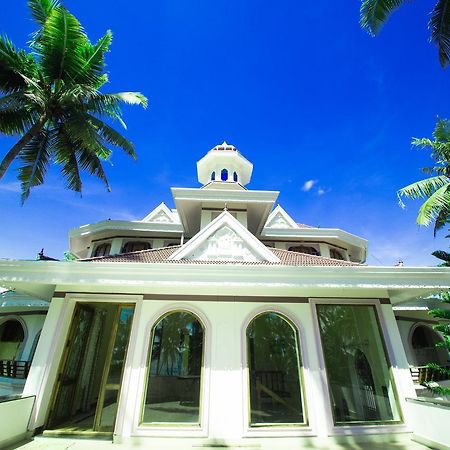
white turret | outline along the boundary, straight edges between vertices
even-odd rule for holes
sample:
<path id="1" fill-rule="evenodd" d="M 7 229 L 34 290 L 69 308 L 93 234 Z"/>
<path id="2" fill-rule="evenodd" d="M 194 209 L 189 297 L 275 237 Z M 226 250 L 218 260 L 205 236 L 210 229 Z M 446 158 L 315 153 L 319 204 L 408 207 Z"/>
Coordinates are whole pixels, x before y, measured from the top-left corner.
<path id="1" fill-rule="evenodd" d="M 212 182 L 237 183 L 244 186 L 250 182 L 253 166 L 247 159 L 243 157 L 237 149 L 233 146 L 223 142 L 223 144 L 214 147 L 201 159 L 197 163 L 198 181 L 204 185 Z"/>

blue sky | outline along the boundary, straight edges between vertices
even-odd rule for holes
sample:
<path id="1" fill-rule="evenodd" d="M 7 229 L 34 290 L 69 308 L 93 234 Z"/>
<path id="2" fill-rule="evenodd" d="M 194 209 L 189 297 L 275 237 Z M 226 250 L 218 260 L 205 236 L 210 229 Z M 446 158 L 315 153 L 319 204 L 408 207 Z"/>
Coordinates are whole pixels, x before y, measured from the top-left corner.
<path id="1" fill-rule="evenodd" d="M 123 2 L 66 0 L 65 4 L 81 21 L 93 41 L 107 29 L 113 29 L 114 41 L 107 61 L 110 80 L 107 91 L 141 90 L 149 99 L 149 109 L 125 108 L 126 134 L 135 144 L 139 157 L 137 163 L 116 151 L 106 170 L 113 190 L 108 194 L 100 183 L 86 176 L 83 197 L 64 189 L 64 183 L 56 168 L 51 168 L 44 186 L 34 189 L 26 204 L 21 208 L 14 166 L 0 183 L 0 257 L 32 259 L 43 246 L 46 254 L 59 258 L 68 247 L 67 229 L 106 219 L 141 219 L 162 200 L 173 208 L 169 187 L 198 187 L 195 164 L 211 147 L 226 140 L 237 147 L 255 165 L 250 189 L 280 189 L 279 203 L 299 222 L 326 227 L 338 227 L 369 239 L 369 264 L 392 265 L 401 257 L 407 265 L 435 265 L 437 260 L 429 254 L 436 249 L 449 249 L 444 234 L 434 240 L 431 228 L 418 228 L 414 221 L 420 202 L 408 202 L 407 211 L 398 207 L 396 190 L 424 177 L 419 168 L 431 164 L 428 151 L 411 148 L 411 137 L 431 136 L 436 116 L 449 117 L 448 71 L 442 70 L 437 61 L 437 50 L 428 43 L 427 16 L 433 2 L 412 2 L 396 12 L 376 39 L 359 29 L 359 1 L 272 2 L 251 0 L 179 1 L 164 2 L 148 1 Z M 33 27 L 24 0 L 3 3 L 0 30 L 23 48 Z M 15 140 L 0 136 L 0 156 L 4 155 Z M 301 189 L 309 179 L 315 182 L 310 190 Z"/>

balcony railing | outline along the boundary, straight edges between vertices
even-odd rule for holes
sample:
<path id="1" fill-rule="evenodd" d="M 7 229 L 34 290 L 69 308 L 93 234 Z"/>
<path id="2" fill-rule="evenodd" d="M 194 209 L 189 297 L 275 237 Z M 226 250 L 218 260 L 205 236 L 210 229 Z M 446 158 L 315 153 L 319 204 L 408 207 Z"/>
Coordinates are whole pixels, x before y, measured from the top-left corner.
<path id="1" fill-rule="evenodd" d="M 419 366 L 417 367 L 410 367 L 411 374 L 414 384 L 421 384 L 425 382 L 436 381 L 446 380 L 449 377 L 434 369 L 430 368 L 426 366 Z M 442 366 L 449 370 L 450 366 Z"/>
<path id="2" fill-rule="evenodd" d="M 0 377 L 4 377 L 22 379 L 26 379 L 28 375 L 30 367 L 30 361 L 8 360 L 0 360 Z"/>

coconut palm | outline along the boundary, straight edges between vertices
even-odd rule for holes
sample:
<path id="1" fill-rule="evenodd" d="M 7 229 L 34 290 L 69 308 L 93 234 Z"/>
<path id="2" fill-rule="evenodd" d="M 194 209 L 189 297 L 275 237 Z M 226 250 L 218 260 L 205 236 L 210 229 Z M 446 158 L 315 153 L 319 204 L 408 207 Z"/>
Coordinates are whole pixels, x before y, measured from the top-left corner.
<path id="1" fill-rule="evenodd" d="M 431 12 L 428 26 L 431 32 L 430 41 L 437 45 L 439 53 L 439 60 L 443 68 L 450 62 L 450 0 L 438 0 Z M 391 13 L 404 3 L 404 0 L 362 0 L 360 12 L 360 22 L 362 27 L 367 30 L 370 34 L 375 35 L 387 20 Z"/>
<path id="2" fill-rule="evenodd" d="M 17 49 L 7 37 L 0 35 L 0 120 L 0 132 L 9 135 L 21 135 L 20 139 L 5 155 L 0 165 L 0 180 L 15 159 L 21 160 L 18 175 L 22 189 L 22 203 L 29 195 L 32 187 L 42 184 L 50 163 L 58 164 L 69 188 L 81 193 L 82 187 L 81 171 L 85 171 L 101 179 L 109 190 L 108 182 L 102 163 L 111 157 L 111 145 L 120 148 L 131 157 L 137 158 L 132 143 L 124 137 L 107 123 L 116 120 L 124 127 L 120 107 L 123 103 L 147 106 L 147 100 L 141 93 L 125 92 L 110 94 L 99 91 L 108 80 L 105 71 L 104 55 L 109 49 L 113 35 L 109 31 L 93 45 L 79 22 L 58 0 L 29 0 L 28 4 L 33 17 L 39 28 L 31 37 L 30 51 Z"/>
<path id="3" fill-rule="evenodd" d="M 399 190 L 398 194 L 401 206 L 404 207 L 401 197 L 406 197 L 410 199 L 426 199 L 420 208 L 416 219 L 418 224 L 427 226 L 433 222 L 435 223 L 435 232 L 450 221 L 450 120 L 442 119 L 438 119 L 433 135 L 434 140 L 427 138 L 413 139 L 412 144 L 419 147 L 431 149 L 431 156 L 435 160 L 436 165 L 422 169 L 424 173 L 430 175 L 430 177 L 407 186 Z"/>

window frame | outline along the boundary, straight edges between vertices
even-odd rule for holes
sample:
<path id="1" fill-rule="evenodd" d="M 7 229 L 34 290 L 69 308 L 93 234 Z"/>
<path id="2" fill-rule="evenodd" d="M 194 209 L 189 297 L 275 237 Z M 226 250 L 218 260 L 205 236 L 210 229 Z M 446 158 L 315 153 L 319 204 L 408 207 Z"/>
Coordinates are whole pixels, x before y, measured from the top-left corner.
<path id="1" fill-rule="evenodd" d="M 209 414 L 209 406 L 208 401 L 210 385 L 210 381 L 209 377 L 211 328 L 210 324 L 203 312 L 189 305 L 182 305 L 168 306 L 157 312 L 147 324 L 145 328 L 143 352 L 143 356 L 141 360 L 142 367 L 139 383 L 139 393 L 137 399 L 133 429 L 134 435 L 141 436 L 194 436 L 207 437 Z M 147 391 L 147 386 L 149 374 L 153 340 L 156 327 L 165 317 L 178 312 L 186 312 L 192 314 L 199 322 L 202 326 L 203 332 L 202 364 L 200 385 L 199 402 L 199 421 L 196 423 L 180 422 L 143 422 L 143 413 Z"/>
<path id="2" fill-rule="evenodd" d="M 395 354 L 393 350 L 389 332 L 387 327 L 379 298 L 371 299 L 373 298 L 311 298 L 310 302 L 313 320 L 321 377 L 321 382 L 327 408 L 327 427 L 330 433 L 338 435 L 346 435 L 350 429 L 353 433 L 364 433 L 375 429 L 385 430 L 390 433 L 401 432 L 407 430 L 405 422 L 402 404 L 400 400 L 399 389 L 397 385 L 401 380 L 395 374 L 393 369 L 397 364 Z M 324 354 L 320 332 L 320 328 L 317 305 L 322 305 L 347 306 L 372 306 L 376 314 L 377 323 L 388 367 L 389 377 L 393 389 L 395 404 L 398 410 L 400 420 L 384 421 L 368 421 L 364 422 L 336 424 L 332 403 L 332 395 L 327 373 Z"/>
<path id="3" fill-rule="evenodd" d="M 250 312 L 241 325 L 242 368 L 243 366 L 242 388 L 243 426 L 244 432 L 243 436 L 262 437 L 275 436 L 315 436 L 316 434 L 313 430 L 312 417 L 310 417 L 308 405 L 307 377 L 305 375 L 305 367 L 309 367 L 307 355 L 307 350 L 304 346 L 306 335 L 304 327 L 293 312 L 277 306 L 264 306 Z M 290 324 L 295 333 L 298 345 L 299 380 L 301 393 L 302 409 L 304 419 L 304 423 L 276 423 L 252 425 L 251 420 L 250 374 L 249 367 L 249 351 L 247 343 L 247 330 L 251 322 L 258 317 L 267 313 L 274 313 L 280 316 Z"/>

